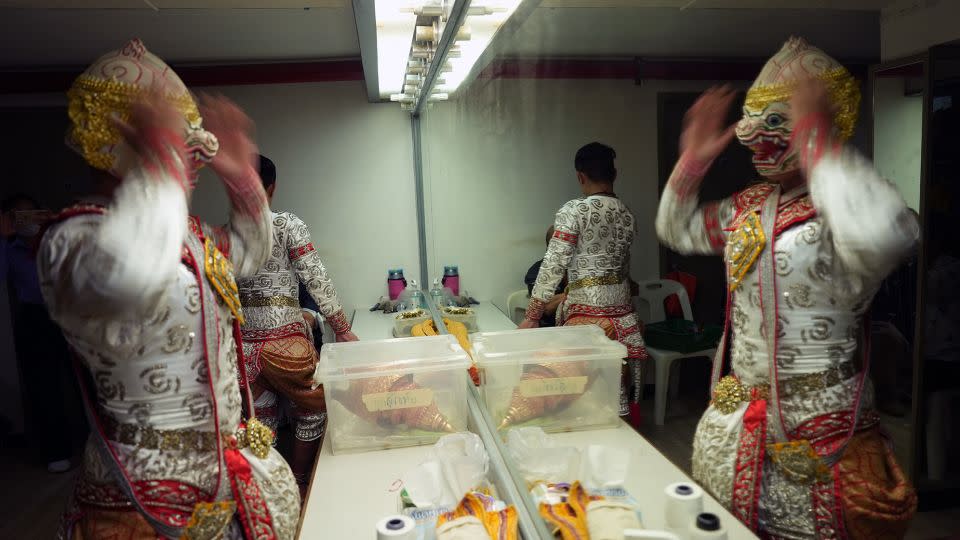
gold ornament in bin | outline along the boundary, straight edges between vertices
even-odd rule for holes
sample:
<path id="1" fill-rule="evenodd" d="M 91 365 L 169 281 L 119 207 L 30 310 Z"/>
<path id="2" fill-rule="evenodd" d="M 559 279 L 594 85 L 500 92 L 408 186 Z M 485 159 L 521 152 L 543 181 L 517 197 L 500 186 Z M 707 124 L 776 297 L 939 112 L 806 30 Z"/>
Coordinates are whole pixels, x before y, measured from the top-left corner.
<path id="1" fill-rule="evenodd" d="M 503 429 L 512 425 L 516 425 L 538 417 L 559 412 L 571 405 L 583 394 L 588 384 L 586 362 L 552 362 L 550 363 L 534 364 L 528 367 L 521 377 L 520 383 L 514 391 L 507 411 L 497 429 Z M 578 379 L 585 383 L 578 385 L 574 384 L 571 390 L 549 395 L 533 395 L 529 392 L 525 392 L 524 388 L 536 388 L 540 383 L 547 384 L 557 379 L 575 383 Z"/>
<path id="2" fill-rule="evenodd" d="M 365 397 L 410 391 L 424 390 L 421 386 L 414 382 L 411 375 L 393 375 L 359 380 L 351 383 L 345 398 L 340 401 L 344 407 L 361 418 L 385 428 L 404 425 L 409 428 L 437 432 L 454 432 L 455 430 L 438 408 L 435 401 L 431 398 L 429 404 L 419 406 L 373 410 L 369 407 Z"/>

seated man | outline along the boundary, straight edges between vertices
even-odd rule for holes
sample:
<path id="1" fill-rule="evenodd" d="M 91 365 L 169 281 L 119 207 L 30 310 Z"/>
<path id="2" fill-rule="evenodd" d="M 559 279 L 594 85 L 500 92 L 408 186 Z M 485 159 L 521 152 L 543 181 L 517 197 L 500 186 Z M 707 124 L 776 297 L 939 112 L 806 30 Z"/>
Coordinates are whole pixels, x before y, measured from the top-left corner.
<path id="1" fill-rule="evenodd" d="M 540 321 L 540 327 L 551 327 L 556 326 L 556 312 L 559 306 L 566 297 L 565 289 L 567 284 L 567 280 L 565 276 L 555 290 L 555 294 L 550 299 L 544 307 L 544 314 Z M 528 288 L 528 295 L 532 295 L 533 287 L 537 279 L 543 259 L 540 259 L 529 268 L 524 279 L 525 284 Z M 554 227 L 552 226 L 547 230 L 546 239 L 547 246 L 554 233 Z"/>

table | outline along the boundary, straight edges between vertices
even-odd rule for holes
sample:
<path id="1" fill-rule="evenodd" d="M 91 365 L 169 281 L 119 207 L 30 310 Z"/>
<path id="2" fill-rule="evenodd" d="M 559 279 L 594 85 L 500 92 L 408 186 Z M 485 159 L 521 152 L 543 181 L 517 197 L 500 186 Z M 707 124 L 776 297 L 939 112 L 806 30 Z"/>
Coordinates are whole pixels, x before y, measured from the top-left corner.
<path id="1" fill-rule="evenodd" d="M 300 531 L 300 538 L 361 539 L 375 537 L 375 523 L 387 515 L 399 513 L 399 477 L 425 459 L 431 446 L 414 447 L 355 454 L 332 455 L 330 441 L 326 438 L 315 468 Z M 631 453 L 630 469 L 625 487 L 639 502 L 645 529 L 661 529 L 664 525 L 664 508 L 663 489 L 675 481 L 693 481 L 646 440 L 622 421 L 618 428 L 555 434 L 557 444 L 585 448 L 589 443 L 626 449 Z M 362 339 L 386 339 L 392 337 L 393 315 L 369 311 L 369 305 L 356 308 L 353 320 L 353 330 Z M 516 325 L 489 301 L 472 307 L 477 311 L 479 330 L 486 332 L 514 329 Z M 711 497 L 705 496 L 704 509 L 719 516 L 731 540 L 757 538 Z"/>
<path id="2" fill-rule="evenodd" d="M 630 451 L 630 463 L 624 488 L 638 501 L 644 528 L 661 531 L 665 526 L 665 502 L 663 491 L 667 485 L 677 482 L 695 482 L 627 424 L 621 421 L 618 428 L 551 434 L 559 446 L 574 446 L 582 449 L 592 444 L 623 449 Z M 732 540 L 757 538 L 754 534 L 724 508 L 712 496 L 704 495 L 704 511 L 716 514 L 727 531 L 728 539 Z"/>

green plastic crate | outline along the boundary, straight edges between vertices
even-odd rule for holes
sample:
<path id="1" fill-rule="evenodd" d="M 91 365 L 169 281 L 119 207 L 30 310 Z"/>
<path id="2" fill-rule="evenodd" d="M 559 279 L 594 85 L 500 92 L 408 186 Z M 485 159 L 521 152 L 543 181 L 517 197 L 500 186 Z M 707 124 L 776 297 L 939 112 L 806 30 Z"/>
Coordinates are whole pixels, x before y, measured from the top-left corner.
<path id="1" fill-rule="evenodd" d="M 722 326 L 713 324 L 699 325 L 694 322 L 681 319 L 669 319 L 659 322 L 645 325 L 644 340 L 647 346 L 660 349 L 686 353 L 699 351 L 716 347 L 720 339 L 723 330 Z"/>

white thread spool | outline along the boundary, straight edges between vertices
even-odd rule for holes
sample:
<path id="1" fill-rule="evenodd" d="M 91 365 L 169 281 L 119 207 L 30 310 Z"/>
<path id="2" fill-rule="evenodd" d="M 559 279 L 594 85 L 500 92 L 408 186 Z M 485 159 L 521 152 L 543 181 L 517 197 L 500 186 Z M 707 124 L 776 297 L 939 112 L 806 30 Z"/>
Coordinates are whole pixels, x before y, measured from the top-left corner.
<path id="1" fill-rule="evenodd" d="M 393 515 L 381 519 L 377 524 L 377 540 L 413 540 L 416 528 L 415 521 L 410 517 L 403 515 Z"/>
<path id="2" fill-rule="evenodd" d="M 719 517 L 711 513 L 700 513 L 690 527 L 688 536 L 690 540 L 726 540 L 727 536 L 726 532 L 721 523 Z"/>
<path id="3" fill-rule="evenodd" d="M 666 499 L 665 510 L 665 521 L 667 529 L 674 532 L 685 533 L 695 524 L 697 516 L 703 509 L 703 490 L 698 486 L 685 482 L 679 482 L 667 486 L 665 490 Z"/>

